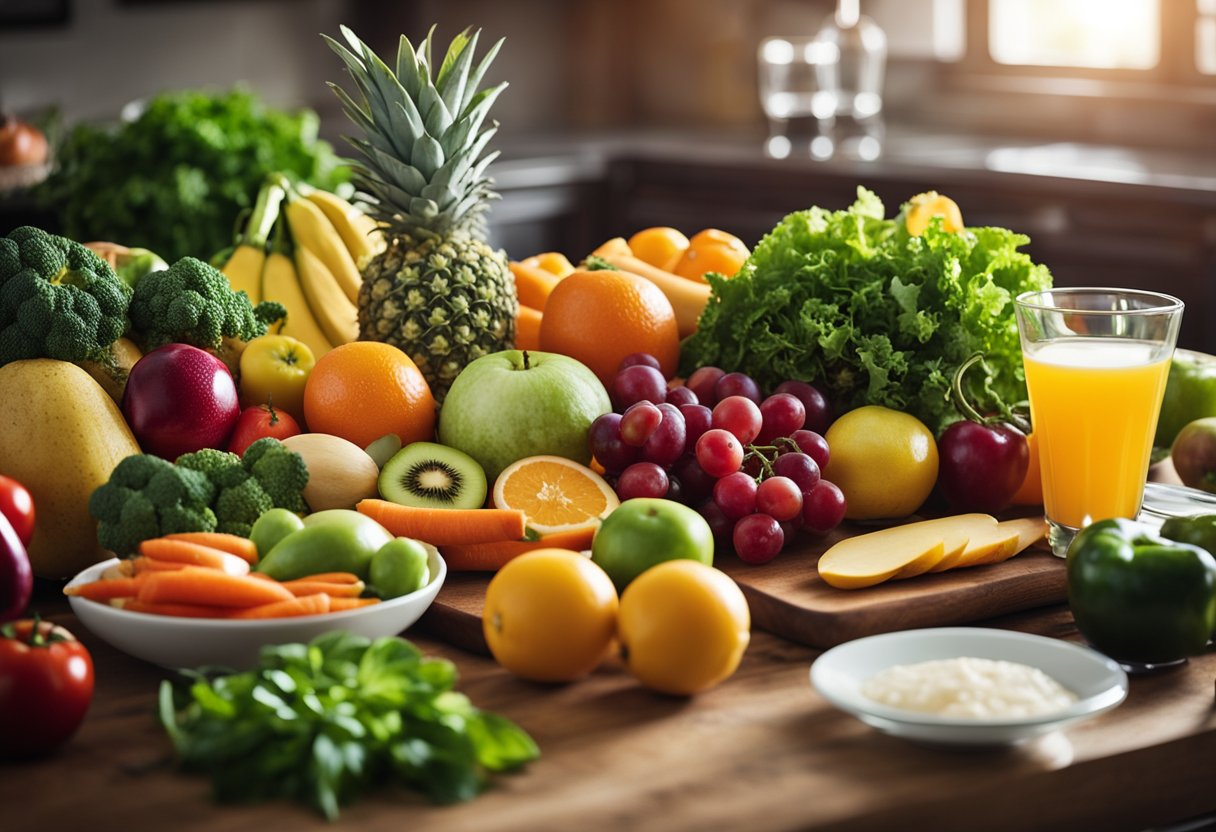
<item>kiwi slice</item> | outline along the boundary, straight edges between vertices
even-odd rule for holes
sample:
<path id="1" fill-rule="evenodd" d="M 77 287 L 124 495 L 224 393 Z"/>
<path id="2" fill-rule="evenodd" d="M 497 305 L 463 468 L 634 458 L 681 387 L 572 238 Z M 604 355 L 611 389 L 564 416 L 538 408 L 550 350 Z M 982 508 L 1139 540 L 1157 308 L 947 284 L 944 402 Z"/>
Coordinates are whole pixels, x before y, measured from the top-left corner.
<path id="1" fill-rule="evenodd" d="M 406 446 L 391 457 L 381 470 L 377 488 L 384 499 L 404 505 L 422 508 L 453 509 L 481 508 L 484 504 L 487 492 L 487 480 L 483 469 L 473 458 L 456 449 L 431 442 L 415 442 Z"/>

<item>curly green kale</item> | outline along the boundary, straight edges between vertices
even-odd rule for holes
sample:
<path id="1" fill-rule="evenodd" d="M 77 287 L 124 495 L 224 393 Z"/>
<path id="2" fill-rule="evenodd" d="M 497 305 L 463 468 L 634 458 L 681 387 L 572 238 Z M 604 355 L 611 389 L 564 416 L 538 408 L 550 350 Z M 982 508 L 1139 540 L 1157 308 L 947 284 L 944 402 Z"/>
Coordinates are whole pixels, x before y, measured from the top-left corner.
<path id="1" fill-rule="evenodd" d="M 278 507 L 301 513 L 309 510 L 301 494 L 308 480 L 308 472 L 302 457 L 272 438 L 262 438 L 250 445 L 243 458 L 231 453 L 212 449 L 205 449 L 178 457 L 177 465 L 205 475 L 215 487 L 217 494 L 213 507 L 217 522 L 217 530 L 247 537 L 259 516 L 271 508 Z"/>
<path id="2" fill-rule="evenodd" d="M 1013 300 L 1021 292 L 1051 287 L 1050 271 L 1019 250 L 1029 238 L 1002 228 L 976 227 L 952 234 L 935 218 L 921 236 L 909 235 L 902 216 L 885 220 L 883 203 L 872 193 L 859 187 L 857 202 L 844 212 L 817 208 L 790 214 L 760 241 L 735 278 L 708 275 L 712 293 L 695 332 L 682 346 L 682 371 L 686 374 L 699 366 L 714 365 L 748 373 L 766 390 L 789 378 L 821 384 L 839 413 L 870 403 L 910 412 L 936 431 L 959 417 L 948 395 L 954 370 L 974 352 L 984 353 L 989 374 L 982 384 L 987 395 L 1010 406 L 1026 397 L 1026 391 Z"/>
<path id="3" fill-rule="evenodd" d="M 103 358 L 111 344 L 126 331 L 130 290 L 99 257 L 79 243 L 24 225 L 0 239 L 0 367 L 15 360 L 45 357 L 74 362 Z"/>
<path id="4" fill-rule="evenodd" d="M 138 333 L 146 350 L 170 343 L 184 343 L 210 350 L 220 350 L 226 337 L 246 341 L 266 333 L 269 324 L 285 315 L 282 304 L 266 302 L 254 307 L 245 293 L 232 291 L 228 279 L 217 269 L 193 257 L 184 257 L 165 270 L 150 273 L 136 284 L 129 310 L 132 329 Z"/>
<path id="5" fill-rule="evenodd" d="M 98 538 L 101 545 L 121 556 L 135 553 L 142 541 L 173 533 L 202 531 L 208 532 L 217 530 L 217 519 L 210 506 L 216 495 L 216 488 L 206 476 L 152 455 L 133 455 L 119 461 L 107 483 L 94 490 L 89 499 L 89 513 L 99 521 Z"/>

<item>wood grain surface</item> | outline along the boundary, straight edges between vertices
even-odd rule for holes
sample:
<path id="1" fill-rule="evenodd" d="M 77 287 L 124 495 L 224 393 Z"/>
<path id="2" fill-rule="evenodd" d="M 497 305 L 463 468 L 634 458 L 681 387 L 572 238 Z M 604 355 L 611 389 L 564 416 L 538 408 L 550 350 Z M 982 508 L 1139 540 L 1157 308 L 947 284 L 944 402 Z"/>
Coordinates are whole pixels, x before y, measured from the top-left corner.
<path id="1" fill-rule="evenodd" d="M 121 654 L 92 637 L 62 605 L 39 601 L 39 607 L 80 635 L 94 656 L 98 680 L 92 709 L 80 733 L 50 759 L 0 766 L 0 823 L 5 832 L 76 830 L 262 832 L 271 829 L 397 832 L 403 828 L 434 830 L 578 830 L 585 832 L 712 830 L 1068 830 L 1141 830 L 1216 810 L 1216 715 L 1212 707 L 1216 655 L 1203 656 L 1170 673 L 1133 679 L 1128 701 L 1108 714 L 1023 746 L 1006 749 L 960 751 L 910 744 L 875 732 L 822 700 L 808 684 L 808 669 L 818 651 L 757 631 L 738 673 L 723 685 L 692 699 L 668 698 L 643 689 L 618 667 L 608 663 L 584 681 L 562 686 L 532 684 L 516 679 L 491 662 L 411 632 L 421 649 L 456 661 L 462 677 L 460 688 L 478 705 L 517 720 L 539 742 L 543 757 L 520 773 L 499 777 L 488 792 L 470 803 L 438 808 L 408 792 L 391 790 L 369 794 L 330 826 L 308 808 L 280 801 L 246 807 L 214 805 L 205 779 L 177 771 L 168 740 L 154 718 L 156 689 L 166 672 Z M 1005 617 L 993 625 L 1075 640 L 1067 608 L 1057 607 Z"/>
<path id="2" fill-rule="evenodd" d="M 819 540 L 805 538 L 767 564 L 754 566 L 743 563 L 731 552 L 719 554 L 714 564 L 734 578 L 747 596 L 754 626 L 808 646 L 828 647 L 862 636 L 907 629 L 964 624 L 987 618 L 1063 602 L 1067 594 L 1064 561 L 1051 555 L 1044 542 L 1003 563 L 924 575 L 857 590 L 840 590 L 821 581 L 815 565 L 824 550 L 839 539 L 866 531 L 862 526 L 845 525 Z M 425 632 L 463 649 L 488 655 L 480 624 L 485 592 L 491 575 L 484 573 L 450 573 L 443 589 L 420 623 Z"/>

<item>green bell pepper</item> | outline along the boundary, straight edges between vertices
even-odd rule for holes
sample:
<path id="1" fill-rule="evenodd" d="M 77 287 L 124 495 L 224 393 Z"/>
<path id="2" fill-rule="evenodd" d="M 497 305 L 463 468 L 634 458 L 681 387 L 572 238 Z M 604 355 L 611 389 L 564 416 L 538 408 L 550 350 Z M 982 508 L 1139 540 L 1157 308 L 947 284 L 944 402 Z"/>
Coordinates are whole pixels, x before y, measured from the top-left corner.
<path id="1" fill-rule="evenodd" d="M 1178 434 L 1185 425 L 1197 419 L 1216 415 L 1216 357 L 1195 351 L 1176 350 L 1172 359 L 1153 445 L 1163 448 L 1169 448 Z"/>
<path id="2" fill-rule="evenodd" d="M 1161 535 L 1169 540 L 1192 544 L 1204 549 L 1216 558 L 1216 514 L 1206 514 L 1184 517 L 1174 517 L 1167 520 L 1161 527 Z"/>
<path id="3" fill-rule="evenodd" d="M 1079 630 L 1096 649 L 1117 660 L 1142 663 L 1170 663 L 1202 652 L 1216 627 L 1216 559 L 1205 548 L 1159 536 L 1150 527 L 1125 519 L 1106 519 L 1080 530 L 1067 551 L 1068 597 Z"/>

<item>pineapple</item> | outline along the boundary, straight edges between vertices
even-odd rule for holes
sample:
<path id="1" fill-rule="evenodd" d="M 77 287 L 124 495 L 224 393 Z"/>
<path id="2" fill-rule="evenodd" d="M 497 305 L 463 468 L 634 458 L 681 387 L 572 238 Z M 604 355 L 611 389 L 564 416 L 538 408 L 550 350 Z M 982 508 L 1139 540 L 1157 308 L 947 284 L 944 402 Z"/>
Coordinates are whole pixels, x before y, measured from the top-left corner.
<path id="1" fill-rule="evenodd" d="M 375 198 L 368 210 L 383 226 L 388 246 L 364 266 L 358 300 L 359 338 L 398 345 L 418 365 L 440 404 L 457 374 L 475 358 L 514 346 L 518 299 L 505 254 L 484 243 L 485 217 L 489 201 L 498 197 L 484 171 L 499 153 L 483 154 L 498 125 L 483 126 L 489 109 L 506 84 L 479 90 L 484 73 L 500 48 L 500 39 L 473 69 L 478 33 L 461 32 L 452 42 L 436 72 L 431 61 L 432 30 L 417 49 L 402 35 L 393 70 L 348 28 L 340 28 L 348 47 L 327 36 L 326 41 L 345 63 L 361 94 L 359 102 L 338 85 L 330 84 L 350 119 L 363 130 L 363 137 L 348 139 L 363 157 L 353 171 L 357 186 Z"/>

